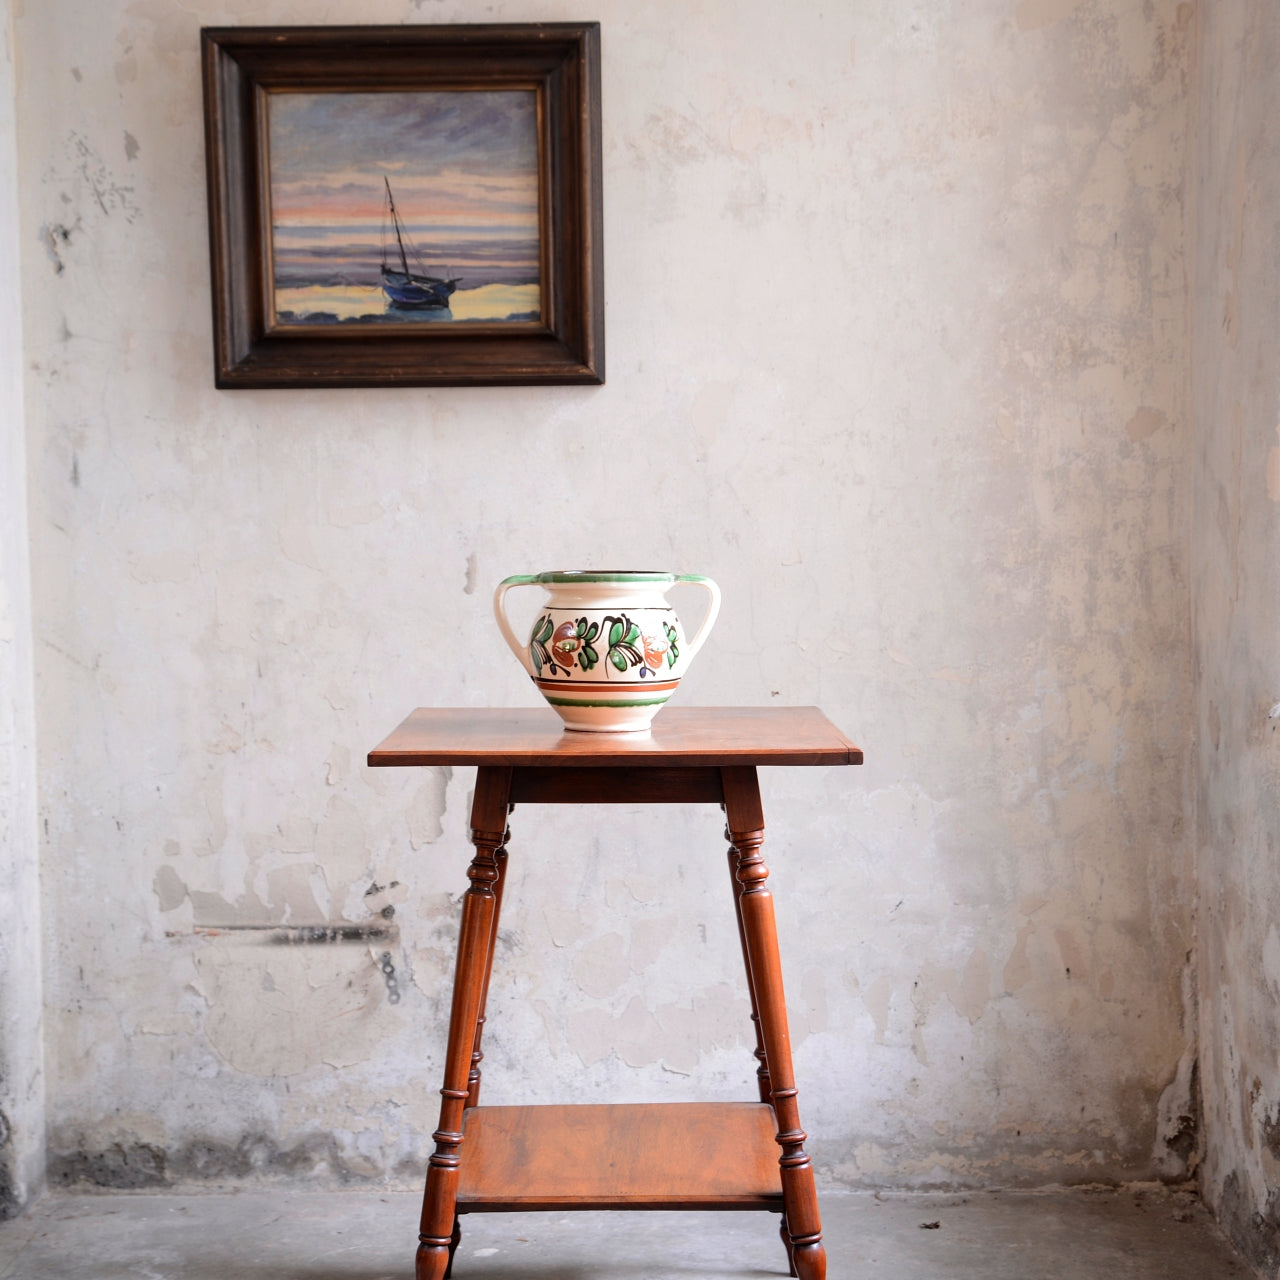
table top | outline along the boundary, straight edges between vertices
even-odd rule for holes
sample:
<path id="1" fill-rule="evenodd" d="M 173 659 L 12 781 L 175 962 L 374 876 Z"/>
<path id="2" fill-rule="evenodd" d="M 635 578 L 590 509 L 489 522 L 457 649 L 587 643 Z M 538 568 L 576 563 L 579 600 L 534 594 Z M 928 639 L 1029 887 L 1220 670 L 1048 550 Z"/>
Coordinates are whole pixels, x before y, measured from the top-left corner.
<path id="1" fill-rule="evenodd" d="M 418 708 L 367 756 L 369 766 L 471 765 L 528 767 L 583 766 L 606 767 L 719 767 L 735 765 L 855 765 L 863 762 L 863 753 L 815 707 L 665 707 L 648 730 L 640 733 L 597 733 L 566 730 L 552 709 Z"/>

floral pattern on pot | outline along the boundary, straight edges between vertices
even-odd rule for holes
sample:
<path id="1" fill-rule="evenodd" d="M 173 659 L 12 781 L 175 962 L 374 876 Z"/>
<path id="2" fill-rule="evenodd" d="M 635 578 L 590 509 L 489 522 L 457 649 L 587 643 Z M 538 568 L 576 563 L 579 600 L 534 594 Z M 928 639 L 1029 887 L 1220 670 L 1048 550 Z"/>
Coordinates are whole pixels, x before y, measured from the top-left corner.
<path id="1" fill-rule="evenodd" d="M 674 667 L 679 658 L 679 634 L 676 627 L 664 621 L 663 626 L 667 643 L 666 656 L 669 667 Z"/>
<path id="2" fill-rule="evenodd" d="M 603 635 L 605 640 L 606 678 L 612 677 L 612 669 L 624 675 L 633 668 L 640 679 L 674 667 L 679 658 L 679 631 L 670 623 L 663 621 L 661 633 L 643 631 L 626 613 L 617 616 L 607 615 L 599 622 L 592 622 L 586 617 L 565 620 L 557 626 L 550 615 L 541 615 L 535 623 L 530 636 L 529 650 L 537 676 L 570 676 L 577 670 L 589 673 L 601 660 L 593 642 Z"/>
<path id="3" fill-rule="evenodd" d="M 557 627 L 550 616 L 543 615 L 535 624 L 530 639 L 530 653 L 538 675 L 542 675 L 545 666 L 548 675 L 569 674 L 576 666 L 588 672 L 598 664 L 599 656 L 592 643 L 599 635 L 601 623 L 591 622 L 585 617 L 565 621 Z"/>
<path id="4" fill-rule="evenodd" d="M 648 669 L 655 672 L 660 671 L 668 655 L 670 644 L 665 635 L 655 635 L 644 632 L 642 639 L 646 665 Z"/>

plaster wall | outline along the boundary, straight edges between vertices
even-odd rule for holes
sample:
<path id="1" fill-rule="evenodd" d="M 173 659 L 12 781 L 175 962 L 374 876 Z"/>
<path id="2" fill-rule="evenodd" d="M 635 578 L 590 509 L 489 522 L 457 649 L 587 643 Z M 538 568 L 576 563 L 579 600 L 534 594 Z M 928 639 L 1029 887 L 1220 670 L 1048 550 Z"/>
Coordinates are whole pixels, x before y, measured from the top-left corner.
<path id="1" fill-rule="evenodd" d="M 23 273 L 44 847 L 51 1153 L 57 1176 L 125 1186 L 269 1174 L 417 1180 L 434 1124 L 471 778 L 441 770 L 368 772 L 362 757 L 414 704 L 531 705 L 535 699 L 488 615 L 491 587 L 507 573 L 628 561 L 710 573 L 726 592 L 720 621 L 679 696 L 686 703 L 819 704 L 868 750 L 862 770 L 766 771 L 765 800 L 806 1127 L 827 1182 L 925 1186 L 1184 1175 L 1195 1146 L 1188 660 L 1186 294 L 1183 188 L 1193 7 L 1173 0 L 1004 0 L 777 5 L 736 0 L 597 0 L 603 35 L 608 384 L 602 388 L 218 393 L 212 387 L 197 32 L 201 24 L 580 19 L 581 5 L 544 3 L 45 0 L 18 15 Z M 749 1027 L 716 814 L 636 809 L 608 816 L 519 810 L 486 1040 L 488 1101 L 751 1096 Z M 386 927 L 386 940 L 308 943 L 308 926 Z M 390 1003 L 383 952 L 403 998 Z"/>
<path id="2" fill-rule="evenodd" d="M 1276 270 L 1277 233 L 1280 228 L 1280 71 L 1280 11 L 1261 0 L 1235 0 L 1204 7 L 1196 151 L 1195 420 L 1194 572 L 1202 1032 L 1206 1127 L 1204 1191 L 1231 1235 L 1269 1278 L 1280 1265 L 1280 1062 L 1280 874 L 1277 864 L 1280 813 L 1280 578 L 1280 284 Z"/>
<path id="3" fill-rule="evenodd" d="M 31 600 L 29 574 L 23 386 L 23 348 L 18 265 L 20 239 L 17 182 L 14 60 L 10 3 L 0 0 L 0 1220 L 22 1207 L 41 1188 L 44 1171 L 44 1139 L 41 960 Z"/>

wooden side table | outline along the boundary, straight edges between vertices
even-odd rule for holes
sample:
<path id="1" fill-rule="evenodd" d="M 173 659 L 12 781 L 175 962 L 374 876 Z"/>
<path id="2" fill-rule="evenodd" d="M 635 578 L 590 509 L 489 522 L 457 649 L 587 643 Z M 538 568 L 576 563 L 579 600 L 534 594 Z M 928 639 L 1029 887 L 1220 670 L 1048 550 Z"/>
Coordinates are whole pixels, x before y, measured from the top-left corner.
<path id="1" fill-rule="evenodd" d="M 471 820 L 472 858 L 463 906 L 438 1130 L 427 1173 L 415 1280 L 444 1280 L 460 1239 L 459 1214 L 489 1211 L 592 1209 L 752 1209 L 779 1212 L 792 1276 L 823 1280 L 827 1268 L 813 1174 L 800 1123 L 772 899 L 762 853 L 764 823 L 756 771 L 760 765 L 845 765 L 862 763 L 862 753 L 815 708 L 668 708 L 645 734 L 566 733 L 551 710 L 418 709 L 368 756 L 370 766 L 478 766 Z M 758 1102 L 673 1104 L 480 1107 L 481 1043 L 507 859 L 508 813 L 520 803 L 647 803 L 717 803 L 725 810 L 730 874 L 756 1037 Z"/>

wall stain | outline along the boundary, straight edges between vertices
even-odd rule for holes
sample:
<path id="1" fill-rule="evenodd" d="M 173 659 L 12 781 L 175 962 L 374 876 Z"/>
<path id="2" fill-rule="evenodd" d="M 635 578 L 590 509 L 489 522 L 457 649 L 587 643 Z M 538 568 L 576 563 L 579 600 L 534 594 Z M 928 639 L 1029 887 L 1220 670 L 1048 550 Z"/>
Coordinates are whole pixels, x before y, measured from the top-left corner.
<path id="1" fill-rule="evenodd" d="M 265 1134 L 246 1134 L 235 1144 L 211 1138 L 196 1138 L 172 1151 L 150 1143 L 113 1143 L 103 1148 L 50 1153 L 49 1183 L 64 1187 L 91 1186 L 117 1190 L 138 1190 L 171 1186 L 187 1181 L 209 1182 L 254 1179 L 294 1179 L 320 1173 L 343 1184 L 386 1180 L 382 1175 L 372 1176 L 346 1161 L 333 1134 L 316 1133 L 285 1149 Z M 410 1161 L 411 1173 L 418 1173 L 418 1166 Z M 3 1186 L 0 1182 L 0 1206 L 3 1202 Z"/>
<path id="2" fill-rule="evenodd" d="M 1217 1214 L 1220 1225 L 1245 1260 L 1260 1274 L 1273 1275 L 1280 1266 L 1280 1194 L 1274 1187 L 1269 1190 L 1264 1210 L 1253 1210 L 1248 1193 L 1243 1189 L 1239 1172 L 1233 1169 L 1223 1181 Z"/>
<path id="3" fill-rule="evenodd" d="M 1126 429 L 1130 440 L 1135 443 L 1147 440 L 1167 424 L 1167 419 L 1162 411 L 1144 405 L 1136 411 L 1128 421 Z"/>
<path id="4" fill-rule="evenodd" d="M 1260 1134 L 1264 1146 L 1276 1160 L 1280 1160 L 1280 1107 L 1276 1112 L 1265 1115 L 1260 1126 Z"/>
<path id="5" fill-rule="evenodd" d="M 345 943 L 398 942 L 398 929 L 393 925 L 370 922 L 355 924 L 322 924 L 291 927 L 266 924 L 234 924 L 209 927 L 196 927 L 192 932 L 201 937 L 215 937 L 226 933 L 262 935 L 262 940 L 274 946 L 288 946 Z M 165 936 L 181 937 L 187 936 L 176 932 Z M 395 908 L 388 908 L 393 916 Z"/>
<path id="6" fill-rule="evenodd" d="M 114 212 L 120 212 L 128 223 L 133 223 L 139 215 L 140 211 L 134 199 L 134 188 L 115 181 L 108 168 L 96 151 L 84 137 L 73 131 L 68 135 L 67 146 L 82 180 L 87 185 L 103 215 L 109 216 Z"/>
<path id="7" fill-rule="evenodd" d="M 163 1149 L 147 1143 L 114 1143 L 100 1150 L 63 1153 L 50 1159 L 48 1176 L 50 1184 L 67 1186 L 81 1184 L 125 1190 L 136 1190 L 166 1185 L 166 1157 Z"/>
<path id="8" fill-rule="evenodd" d="M 65 270 L 65 263 L 61 255 L 60 249 L 70 245 L 74 233 L 79 230 L 80 224 L 78 219 L 70 227 L 62 223 L 46 224 L 41 228 L 40 239 L 57 275 L 63 274 Z"/>
<path id="9" fill-rule="evenodd" d="M 1177 1158 L 1184 1172 L 1172 1180 L 1179 1181 L 1194 1174 L 1199 1161 L 1201 1145 L 1202 1108 L 1199 1065 L 1198 1059 L 1191 1068 L 1190 1087 L 1186 1109 L 1176 1117 L 1176 1127 L 1171 1135 L 1164 1137 L 1166 1149 Z"/>
<path id="10" fill-rule="evenodd" d="M 12 1152 L 10 1147 L 11 1127 L 3 1111 L 0 1111 L 0 1222 L 15 1217 L 20 1212 L 22 1205 L 15 1188 L 10 1163 Z"/>
<path id="11" fill-rule="evenodd" d="M 1083 0 L 1022 0 L 1015 12 L 1015 22 L 1020 31 L 1033 31 L 1054 25 L 1068 17 L 1080 6 Z"/>
<path id="12" fill-rule="evenodd" d="M 1280 444 L 1271 447 L 1268 453 L 1265 472 L 1267 495 L 1272 502 L 1280 502 Z M 1280 425 L 1275 430 L 1280 437 Z"/>

